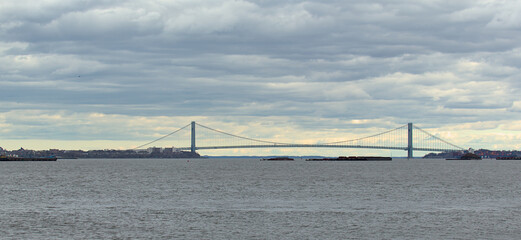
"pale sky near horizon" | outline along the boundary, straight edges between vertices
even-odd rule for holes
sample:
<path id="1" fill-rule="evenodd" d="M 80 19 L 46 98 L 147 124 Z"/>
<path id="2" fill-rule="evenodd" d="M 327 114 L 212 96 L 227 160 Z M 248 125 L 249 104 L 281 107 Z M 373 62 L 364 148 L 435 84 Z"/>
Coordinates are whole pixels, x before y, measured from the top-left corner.
<path id="1" fill-rule="evenodd" d="M 521 1 L 407 1 L 360 1 L 186 0 L 166 1 L 162 0 L 6 1 L 0 1 L 0 146 L 9 149 L 27 148 L 38 149 L 124 149 L 134 147 L 168 133 L 193 121 L 238 135 L 268 140 L 301 141 L 312 142 L 356 138 L 395 128 L 410 122 L 459 146 L 494 149 L 521 149 Z M 237 152 L 218 152 L 218 154 L 256 154 L 255 150 L 242 150 Z"/>

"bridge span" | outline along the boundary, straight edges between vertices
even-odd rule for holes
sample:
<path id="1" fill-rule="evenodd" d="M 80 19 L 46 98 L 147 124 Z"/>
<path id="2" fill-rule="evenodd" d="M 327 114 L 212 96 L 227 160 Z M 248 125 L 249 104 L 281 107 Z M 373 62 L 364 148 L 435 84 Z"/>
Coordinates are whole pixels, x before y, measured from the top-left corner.
<path id="1" fill-rule="evenodd" d="M 464 149 L 456 145 L 444 140 L 413 125 L 413 123 L 409 123 L 400 127 L 362 138 L 326 143 L 307 144 L 289 143 L 285 143 L 261 140 L 235 135 L 192 122 L 191 123 L 175 131 L 164 136 L 135 148 L 136 149 L 141 148 L 173 135 L 180 139 L 186 139 L 177 144 L 175 148 L 179 150 L 188 150 L 195 152 L 198 150 L 221 149 L 267 148 L 356 148 L 371 149 L 402 150 L 407 151 L 408 158 L 412 158 L 414 151 L 422 151 L 441 152 L 460 151 Z M 196 133 L 197 125 L 202 131 Z"/>

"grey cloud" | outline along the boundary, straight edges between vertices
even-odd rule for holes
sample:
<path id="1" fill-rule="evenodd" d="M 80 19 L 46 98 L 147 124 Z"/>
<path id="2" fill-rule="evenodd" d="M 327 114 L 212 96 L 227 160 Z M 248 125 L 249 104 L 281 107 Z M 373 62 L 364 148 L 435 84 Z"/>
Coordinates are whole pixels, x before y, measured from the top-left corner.
<path id="1" fill-rule="evenodd" d="M 494 120 L 518 117 L 517 93 L 521 87 L 518 79 L 521 74 L 519 15 L 520 4 L 515 2 L 465 1 L 328 1 L 200 1 L 83 1 L 79 3 L 53 1 L 30 4 L 6 3 L 0 7 L 0 86 L 3 92 L 1 111 L 6 112 L 15 109 L 39 109 L 85 113 L 93 112 L 131 116 L 168 116 L 251 117 L 288 116 L 302 121 L 301 126 L 321 125 L 316 118 L 323 118 L 342 125 L 353 119 L 386 119 L 385 126 L 412 121 L 428 124 Z"/>

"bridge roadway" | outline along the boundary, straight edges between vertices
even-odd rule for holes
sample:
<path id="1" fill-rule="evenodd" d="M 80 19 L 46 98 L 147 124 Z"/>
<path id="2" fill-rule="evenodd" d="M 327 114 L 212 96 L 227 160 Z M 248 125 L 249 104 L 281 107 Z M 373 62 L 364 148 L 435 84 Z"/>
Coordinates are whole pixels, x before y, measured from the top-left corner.
<path id="1" fill-rule="evenodd" d="M 200 150 L 223 149 L 228 149 L 251 148 L 308 148 L 306 147 L 315 148 L 359 148 L 372 149 L 395 150 L 401 150 L 408 151 L 408 147 L 398 147 L 376 146 L 352 145 L 341 145 L 319 144 L 275 144 L 271 145 L 246 145 L 224 146 L 216 146 L 196 147 L 195 150 Z M 430 151 L 434 152 L 455 151 L 460 151 L 452 149 L 430 148 L 414 148 L 413 146 L 413 150 L 418 151 Z M 182 147 L 176 149 L 183 150 L 191 150 L 191 147 Z"/>

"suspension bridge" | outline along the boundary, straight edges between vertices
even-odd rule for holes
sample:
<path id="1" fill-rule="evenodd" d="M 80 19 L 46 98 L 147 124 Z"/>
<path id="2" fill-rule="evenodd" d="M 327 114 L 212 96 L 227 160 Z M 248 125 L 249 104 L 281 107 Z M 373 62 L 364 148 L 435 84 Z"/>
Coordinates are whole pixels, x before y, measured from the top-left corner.
<path id="1" fill-rule="evenodd" d="M 324 143 L 309 144 L 287 143 L 263 140 L 240 136 L 222 131 L 202 125 L 192 121 L 191 123 L 170 133 L 133 149 L 140 149 L 167 138 L 169 142 L 178 150 L 196 152 L 197 150 L 220 149 L 261 148 L 360 148 L 369 149 L 402 150 L 407 151 L 408 158 L 413 158 L 413 151 L 445 152 L 460 151 L 465 149 L 442 139 L 410 123 L 404 125 L 397 128 L 361 138 L 339 141 Z M 196 135 L 196 128 L 198 129 Z"/>

